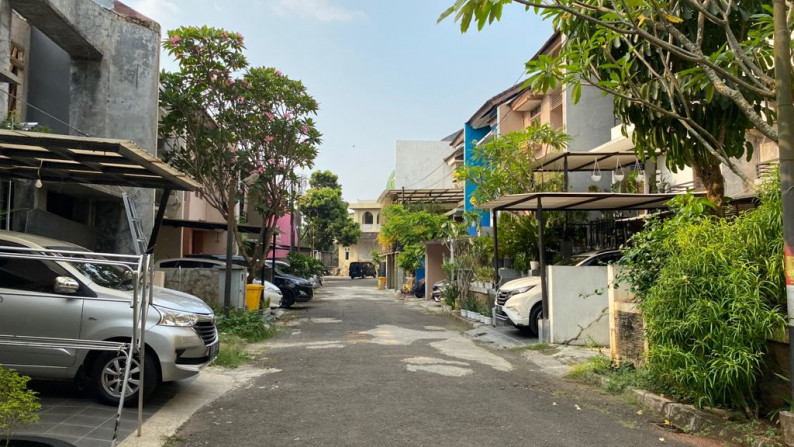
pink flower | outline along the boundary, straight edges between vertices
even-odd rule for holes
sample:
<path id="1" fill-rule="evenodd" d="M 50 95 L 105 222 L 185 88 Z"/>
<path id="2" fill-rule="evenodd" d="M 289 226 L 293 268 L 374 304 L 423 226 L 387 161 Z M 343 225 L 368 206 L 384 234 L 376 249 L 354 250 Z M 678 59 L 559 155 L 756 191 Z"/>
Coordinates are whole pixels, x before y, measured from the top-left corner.
<path id="1" fill-rule="evenodd" d="M 284 117 L 286 120 L 290 120 L 292 116 L 291 113 L 287 112 L 288 113 L 285 113 Z"/>
<path id="2" fill-rule="evenodd" d="M 243 37 L 241 33 L 237 32 L 235 35 L 235 36 L 239 43 L 243 43 Z"/>
<path id="3" fill-rule="evenodd" d="M 264 138 L 267 143 L 268 141 L 268 143 L 273 141 L 274 139 L 274 137 L 269 135 Z"/>
<path id="4" fill-rule="evenodd" d="M 241 103 L 244 102 L 245 98 L 242 96 L 238 96 L 237 101 Z"/>
<path id="5" fill-rule="evenodd" d="M 177 45 L 181 40 L 181 38 L 177 35 L 175 35 L 171 37 L 170 40 L 171 45 Z"/>
<path id="6" fill-rule="evenodd" d="M 273 114 L 269 112 L 265 112 L 265 116 L 269 119 L 268 120 L 272 121 L 274 120 L 274 116 Z"/>
<path id="7" fill-rule="evenodd" d="M 283 74 L 280 70 L 276 69 L 275 72 L 274 72 L 276 76 L 283 76 Z"/>
<path id="8" fill-rule="evenodd" d="M 231 78 L 227 78 L 226 80 L 226 84 L 227 86 L 231 86 L 234 82 L 235 81 Z"/>
<path id="9" fill-rule="evenodd" d="M 228 37 L 228 33 L 225 31 L 224 30 L 221 34 L 222 38 L 227 39 Z"/>
<path id="10" fill-rule="evenodd" d="M 308 134 L 308 127 L 305 125 L 304 124 L 301 128 L 301 133 L 305 135 L 306 134 Z"/>
<path id="11" fill-rule="evenodd" d="M 284 169 L 285 167 L 284 163 L 279 163 L 278 167 L 281 169 Z"/>

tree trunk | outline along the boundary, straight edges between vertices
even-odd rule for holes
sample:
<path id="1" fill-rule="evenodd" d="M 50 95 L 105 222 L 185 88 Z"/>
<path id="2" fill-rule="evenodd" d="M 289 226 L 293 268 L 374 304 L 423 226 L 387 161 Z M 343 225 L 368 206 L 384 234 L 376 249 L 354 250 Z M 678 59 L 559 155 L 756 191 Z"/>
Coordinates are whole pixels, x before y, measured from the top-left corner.
<path id="1" fill-rule="evenodd" d="M 725 180 L 720 169 L 720 162 L 714 159 L 707 162 L 701 163 L 692 163 L 692 168 L 694 173 L 701 181 L 706 191 L 707 198 L 714 203 L 717 207 L 715 211 L 719 216 L 723 215 L 723 210 L 725 187 Z"/>

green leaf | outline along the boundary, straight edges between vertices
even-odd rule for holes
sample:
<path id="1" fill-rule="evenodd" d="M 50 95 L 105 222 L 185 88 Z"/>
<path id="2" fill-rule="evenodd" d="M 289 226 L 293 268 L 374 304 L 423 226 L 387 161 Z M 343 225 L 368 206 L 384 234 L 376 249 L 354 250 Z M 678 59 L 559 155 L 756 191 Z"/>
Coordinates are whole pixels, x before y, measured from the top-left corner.
<path id="1" fill-rule="evenodd" d="M 579 102 L 581 95 L 581 83 L 576 83 L 573 85 L 572 94 L 572 100 L 575 105 Z"/>

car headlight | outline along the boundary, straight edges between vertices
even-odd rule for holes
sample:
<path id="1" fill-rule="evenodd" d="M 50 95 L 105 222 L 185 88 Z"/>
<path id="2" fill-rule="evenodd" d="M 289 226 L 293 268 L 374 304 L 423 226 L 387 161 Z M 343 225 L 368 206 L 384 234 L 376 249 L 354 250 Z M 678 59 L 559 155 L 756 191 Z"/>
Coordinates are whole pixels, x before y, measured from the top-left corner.
<path id="1" fill-rule="evenodd" d="M 532 285 L 524 287 L 508 292 L 508 296 L 513 296 L 524 293 L 530 290 L 535 286 L 534 285 Z"/>
<path id="2" fill-rule="evenodd" d="M 167 326 L 190 327 L 194 326 L 198 320 L 198 316 L 194 313 L 178 311 L 171 309 L 155 306 L 161 317 L 158 323 L 160 325 Z"/>

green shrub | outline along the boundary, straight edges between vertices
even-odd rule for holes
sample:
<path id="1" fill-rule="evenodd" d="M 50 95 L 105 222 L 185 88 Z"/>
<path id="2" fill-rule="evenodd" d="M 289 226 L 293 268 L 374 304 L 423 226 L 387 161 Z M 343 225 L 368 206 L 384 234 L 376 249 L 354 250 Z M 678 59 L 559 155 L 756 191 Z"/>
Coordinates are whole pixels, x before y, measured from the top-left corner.
<path id="1" fill-rule="evenodd" d="M 217 358 L 213 361 L 213 365 L 229 368 L 237 368 L 242 364 L 251 360 L 252 356 L 244 351 L 246 341 L 240 337 L 235 335 L 220 333 L 220 348 Z"/>
<path id="2" fill-rule="evenodd" d="M 325 270 L 325 267 L 322 261 L 294 252 L 292 252 L 287 255 L 287 261 L 290 266 L 290 272 L 286 272 L 303 278 L 309 278 L 313 275 L 322 276 Z"/>
<path id="3" fill-rule="evenodd" d="M 628 270 L 623 279 L 629 281 L 644 315 L 649 346 L 648 373 L 657 386 L 676 396 L 690 399 L 698 405 L 734 406 L 749 412 L 757 406 L 754 399 L 758 379 L 762 371 L 768 338 L 784 328 L 785 320 L 781 311 L 784 295 L 781 204 L 778 182 L 773 179 L 762 191 L 762 205 L 731 219 L 719 219 L 708 214 L 711 204 L 687 195 L 674 202 L 675 216 L 667 221 L 654 221 L 645 232 L 635 235 L 623 261 Z"/>
<path id="4" fill-rule="evenodd" d="M 445 304 L 453 308 L 455 307 L 455 302 L 460 296 L 460 290 L 456 282 L 447 282 L 443 295 L 444 301 Z"/>
<path id="5" fill-rule="evenodd" d="M 218 316 L 217 328 L 220 333 L 238 336 L 250 342 L 254 342 L 264 340 L 272 337 L 277 334 L 277 329 L 264 321 L 263 314 L 261 310 L 253 311 L 241 309 L 237 310 L 231 310 L 228 317 L 222 314 Z"/>
<path id="6" fill-rule="evenodd" d="M 29 377 L 21 375 L 14 371 L 0 366 L 0 433 L 4 439 L 8 440 L 13 431 L 24 425 L 38 422 L 38 413 L 41 407 L 35 392 L 26 388 Z"/>

